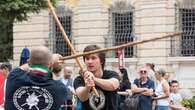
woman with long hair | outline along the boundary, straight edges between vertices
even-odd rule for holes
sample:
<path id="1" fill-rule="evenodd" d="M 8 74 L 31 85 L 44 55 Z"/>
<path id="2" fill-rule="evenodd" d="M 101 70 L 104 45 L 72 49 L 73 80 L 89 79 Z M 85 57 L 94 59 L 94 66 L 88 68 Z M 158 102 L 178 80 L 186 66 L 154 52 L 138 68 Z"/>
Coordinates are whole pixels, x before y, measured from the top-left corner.
<path id="1" fill-rule="evenodd" d="M 157 101 L 157 106 L 156 110 L 169 110 L 169 97 L 170 91 L 168 82 L 164 79 L 165 74 L 166 74 L 165 70 L 161 69 L 160 69 L 156 71 L 155 75 L 158 82 L 157 87 L 155 89 L 155 95 L 157 96 L 152 98 Z"/>

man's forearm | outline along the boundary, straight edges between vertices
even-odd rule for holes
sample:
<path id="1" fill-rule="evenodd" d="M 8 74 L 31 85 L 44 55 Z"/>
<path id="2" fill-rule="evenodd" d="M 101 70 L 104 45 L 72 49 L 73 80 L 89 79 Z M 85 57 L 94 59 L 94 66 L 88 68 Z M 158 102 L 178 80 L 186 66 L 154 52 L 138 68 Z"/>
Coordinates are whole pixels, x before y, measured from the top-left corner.
<path id="1" fill-rule="evenodd" d="M 172 109 L 179 109 L 179 110 L 183 108 L 185 108 L 185 107 L 172 104 L 171 104 L 168 106 Z"/>
<path id="2" fill-rule="evenodd" d="M 90 88 L 86 87 L 81 87 L 77 88 L 75 92 L 76 92 L 76 94 L 83 103 L 85 101 L 88 100 L 90 91 Z"/>
<path id="3" fill-rule="evenodd" d="M 154 94 L 153 89 L 149 89 L 144 92 L 142 94 L 146 96 L 152 96 Z"/>
<path id="4" fill-rule="evenodd" d="M 133 89 L 132 87 L 132 92 L 135 93 L 140 93 L 146 91 L 146 88 L 142 88 L 134 87 Z"/>
<path id="5" fill-rule="evenodd" d="M 164 99 L 170 97 L 168 96 L 164 94 L 164 95 L 157 97 L 156 96 L 156 100 Z"/>
<path id="6" fill-rule="evenodd" d="M 100 87 L 105 90 L 109 91 L 113 91 L 117 89 L 119 86 L 119 81 L 118 80 L 114 78 L 110 79 L 105 79 L 95 78 L 94 80 L 96 85 Z"/>

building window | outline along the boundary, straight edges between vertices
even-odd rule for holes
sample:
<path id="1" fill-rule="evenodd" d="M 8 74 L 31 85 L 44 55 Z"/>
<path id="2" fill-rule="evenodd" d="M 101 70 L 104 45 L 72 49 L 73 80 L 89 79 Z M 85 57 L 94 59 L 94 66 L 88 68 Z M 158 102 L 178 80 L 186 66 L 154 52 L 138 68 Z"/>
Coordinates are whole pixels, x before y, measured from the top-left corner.
<path id="1" fill-rule="evenodd" d="M 181 57 L 195 56 L 195 6 L 195 1 L 189 0 L 181 0 L 181 1 L 176 3 L 175 7 L 176 12 L 175 16 L 176 26 L 176 32 L 182 32 L 182 34 L 180 36 L 172 38 L 171 47 L 171 55 L 174 56 L 183 56 Z"/>
<path id="2" fill-rule="evenodd" d="M 51 14 L 52 21 L 51 21 L 52 23 L 51 28 L 52 34 L 51 32 L 52 37 L 53 51 L 56 53 L 58 53 L 64 56 L 68 56 L 71 55 L 71 50 L 66 42 L 65 43 L 64 36 L 63 37 L 62 33 L 59 28 L 52 15 Z M 58 7 L 56 11 L 58 18 L 60 21 L 70 41 L 72 41 L 72 25 L 71 27 L 72 20 L 71 11 L 69 10 L 64 6 L 59 6 L 61 7 Z"/>
<path id="3" fill-rule="evenodd" d="M 119 3 L 115 3 L 115 5 L 111 7 L 109 11 L 110 11 L 110 30 L 110 37 L 108 37 L 112 44 L 112 47 L 114 44 L 114 46 L 122 44 L 129 42 L 133 42 L 135 40 L 133 34 L 133 7 L 132 9 L 131 5 L 127 5 L 126 2 L 117 2 Z M 124 57 L 126 58 L 130 58 L 134 56 L 135 55 L 134 48 L 135 47 L 131 46 L 124 49 Z M 112 57 L 117 57 L 117 53 L 115 51 L 113 54 L 112 52 Z"/>
<path id="4" fill-rule="evenodd" d="M 181 38 L 181 55 L 184 56 L 195 56 L 195 8 L 191 9 L 187 9 L 181 8 L 179 10 L 180 16 L 180 20 L 181 20 L 180 24 L 182 32 L 183 32 Z"/>

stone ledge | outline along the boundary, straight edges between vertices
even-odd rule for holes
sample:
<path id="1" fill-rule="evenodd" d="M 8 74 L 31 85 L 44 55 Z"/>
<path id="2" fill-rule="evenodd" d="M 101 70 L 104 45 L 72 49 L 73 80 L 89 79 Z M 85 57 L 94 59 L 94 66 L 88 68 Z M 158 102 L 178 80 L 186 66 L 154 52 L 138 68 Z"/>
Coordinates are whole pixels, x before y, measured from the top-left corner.
<path id="1" fill-rule="evenodd" d="M 129 62 L 133 63 L 133 64 L 138 62 L 138 59 L 136 58 L 124 58 L 124 62 Z M 106 58 L 106 63 L 118 62 L 118 58 Z"/>
<path id="2" fill-rule="evenodd" d="M 194 63 L 195 61 L 195 57 L 168 57 L 168 61 L 173 63 L 177 63 L 182 62 L 180 63 L 184 62 L 188 62 L 191 63 L 189 62 Z"/>

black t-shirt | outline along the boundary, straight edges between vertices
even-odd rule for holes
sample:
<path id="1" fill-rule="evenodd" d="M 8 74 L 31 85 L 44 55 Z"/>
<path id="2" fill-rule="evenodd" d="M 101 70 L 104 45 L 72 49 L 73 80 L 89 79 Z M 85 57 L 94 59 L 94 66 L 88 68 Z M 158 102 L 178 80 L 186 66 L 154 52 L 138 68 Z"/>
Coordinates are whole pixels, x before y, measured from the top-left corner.
<path id="1" fill-rule="evenodd" d="M 28 73 L 24 71 L 19 68 L 16 68 L 10 73 L 7 80 L 6 89 L 5 108 L 5 110 L 59 110 L 60 106 L 63 105 L 63 104 L 66 99 L 67 92 L 67 88 L 59 81 L 55 81 L 50 78 L 47 76 L 41 76 L 28 71 Z"/>
<path id="2" fill-rule="evenodd" d="M 84 102 L 82 102 L 82 110 L 117 110 L 117 102 L 118 104 L 117 95 L 117 90 L 113 91 L 108 91 L 104 90 L 101 88 L 97 86 L 95 86 L 95 87 L 100 95 L 100 98 L 97 97 L 93 95 L 93 92 L 91 92 L 88 100 Z M 107 79 L 114 78 L 119 79 L 119 77 L 117 73 L 113 71 L 111 71 L 105 70 L 103 73 L 102 79 Z M 81 87 L 85 86 L 84 79 L 83 80 L 82 76 L 78 76 L 74 81 L 74 88 L 77 89 L 79 87 Z"/>

